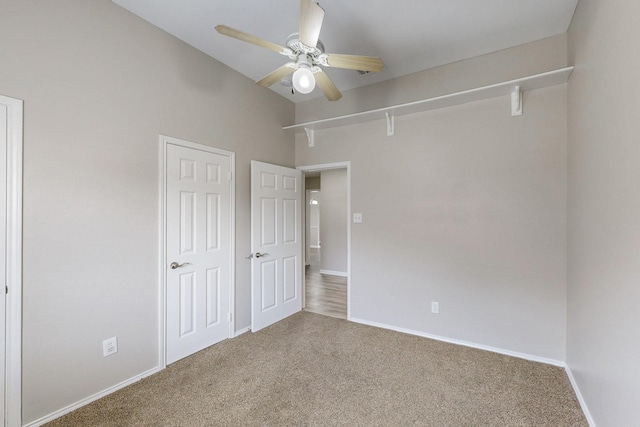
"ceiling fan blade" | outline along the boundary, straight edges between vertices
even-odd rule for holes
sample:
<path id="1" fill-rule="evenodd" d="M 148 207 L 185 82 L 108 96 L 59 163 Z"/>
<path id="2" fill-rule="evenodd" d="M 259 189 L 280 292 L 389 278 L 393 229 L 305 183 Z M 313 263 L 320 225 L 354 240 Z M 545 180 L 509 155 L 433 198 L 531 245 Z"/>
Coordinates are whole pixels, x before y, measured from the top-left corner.
<path id="1" fill-rule="evenodd" d="M 296 68 L 292 67 L 293 63 L 289 63 L 282 66 L 277 69 L 256 82 L 259 86 L 268 87 L 274 84 L 279 81 L 286 76 L 294 72 Z"/>
<path id="2" fill-rule="evenodd" d="M 377 57 L 337 54 L 327 54 L 327 65 L 331 67 L 350 69 L 356 70 L 376 72 L 380 71 L 384 68 L 384 64 L 381 58 Z"/>
<path id="3" fill-rule="evenodd" d="M 337 88 L 329 77 L 326 73 L 321 71 L 322 72 L 313 73 L 317 84 L 323 92 L 329 101 L 334 101 L 339 100 L 342 96 L 341 92 Z"/>
<path id="4" fill-rule="evenodd" d="M 256 37 L 224 25 L 217 25 L 215 28 L 217 32 L 223 35 L 256 45 L 264 48 L 269 49 L 284 55 L 288 55 L 290 53 L 290 49 L 272 42 Z"/>
<path id="5" fill-rule="evenodd" d="M 310 47 L 314 48 L 317 44 L 325 12 L 319 5 L 312 0 L 300 0 L 299 38 L 301 42 Z"/>

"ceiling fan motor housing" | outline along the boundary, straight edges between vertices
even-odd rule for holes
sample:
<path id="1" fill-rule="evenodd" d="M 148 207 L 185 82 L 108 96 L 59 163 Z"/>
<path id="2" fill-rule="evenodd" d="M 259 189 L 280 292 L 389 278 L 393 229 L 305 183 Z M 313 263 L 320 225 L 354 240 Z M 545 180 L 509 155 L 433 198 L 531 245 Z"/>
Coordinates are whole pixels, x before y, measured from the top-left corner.
<path id="1" fill-rule="evenodd" d="M 301 42 L 299 38 L 299 33 L 292 33 L 287 39 L 286 45 L 293 53 L 293 57 L 290 59 L 295 59 L 298 55 L 302 54 L 306 54 L 312 57 L 317 57 L 324 53 L 324 46 L 322 42 L 318 39 L 317 45 L 313 47 L 308 46 Z"/>

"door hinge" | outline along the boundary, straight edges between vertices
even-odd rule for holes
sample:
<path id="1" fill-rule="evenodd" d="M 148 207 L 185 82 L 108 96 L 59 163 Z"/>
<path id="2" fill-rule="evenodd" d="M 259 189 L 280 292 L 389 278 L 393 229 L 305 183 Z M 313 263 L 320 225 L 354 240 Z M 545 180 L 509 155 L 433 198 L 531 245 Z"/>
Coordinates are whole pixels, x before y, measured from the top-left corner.
<path id="1" fill-rule="evenodd" d="M 8 286 L 5 286 L 5 294 L 8 294 Z"/>
<path id="2" fill-rule="evenodd" d="M 232 174 L 230 171 L 228 174 L 228 180 L 231 181 L 232 179 Z"/>
<path id="3" fill-rule="evenodd" d="M 231 323 L 233 320 L 233 313 L 230 313 L 230 319 L 229 319 Z"/>

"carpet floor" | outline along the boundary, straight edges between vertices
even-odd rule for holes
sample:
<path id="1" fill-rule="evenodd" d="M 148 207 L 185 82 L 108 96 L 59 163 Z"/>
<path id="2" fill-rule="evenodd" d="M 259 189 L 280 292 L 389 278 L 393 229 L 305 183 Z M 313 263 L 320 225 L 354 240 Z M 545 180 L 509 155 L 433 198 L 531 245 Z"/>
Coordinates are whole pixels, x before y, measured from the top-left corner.
<path id="1" fill-rule="evenodd" d="M 49 426 L 424 426 L 588 426 L 565 372 L 561 368 L 363 325 L 307 312 L 302 312 L 256 333 L 247 333 L 216 345 L 175 363 L 158 373 L 51 422 Z"/>

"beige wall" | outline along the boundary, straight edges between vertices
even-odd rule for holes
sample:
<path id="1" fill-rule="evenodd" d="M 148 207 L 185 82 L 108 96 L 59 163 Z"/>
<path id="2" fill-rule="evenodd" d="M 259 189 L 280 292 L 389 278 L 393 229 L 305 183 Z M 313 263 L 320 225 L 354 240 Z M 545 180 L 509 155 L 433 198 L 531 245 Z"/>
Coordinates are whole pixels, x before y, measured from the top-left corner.
<path id="1" fill-rule="evenodd" d="M 282 132 L 281 126 L 293 122 L 294 105 L 106 0 L 25 1 L 4 0 L 0 17 L 0 94 L 24 100 L 24 304 L 23 391 L 24 422 L 33 421 L 148 370 L 158 365 L 159 253 L 159 133 L 235 151 L 237 171 L 237 329 L 250 325 L 250 264 L 244 257 L 250 252 L 249 191 L 249 163 L 252 159 L 293 166 L 293 137 Z M 102 339 L 118 336 L 119 351 L 114 357 L 102 358 Z"/>
<path id="2" fill-rule="evenodd" d="M 576 67 L 568 86 L 569 215 L 568 302 L 568 329 L 567 362 L 597 426 L 637 426 L 639 417 L 637 404 L 640 400 L 640 342 L 638 330 L 640 323 L 640 193 L 640 147 L 639 143 L 640 87 L 637 83 L 640 58 L 637 42 L 640 38 L 640 3 L 631 1 L 608 1 L 580 0 L 569 33 L 569 59 Z"/>
<path id="3" fill-rule="evenodd" d="M 320 216 L 321 270 L 347 274 L 347 217 L 348 211 L 347 200 L 347 169 L 321 171 L 322 190 L 320 200 Z"/>
<path id="4" fill-rule="evenodd" d="M 320 176 L 315 176 L 311 177 L 305 177 L 305 186 L 306 190 L 320 190 L 321 188 L 321 181 Z"/>
<path id="5" fill-rule="evenodd" d="M 375 109 L 457 92 L 565 67 L 567 66 L 566 33 L 553 37 L 485 55 L 434 68 L 388 81 L 347 91 L 339 102 L 329 102 L 323 97 L 296 104 L 296 123 L 303 123 L 308 121 Z"/>
<path id="6" fill-rule="evenodd" d="M 316 147 L 308 148 L 304 133 L 296 137 L 296 166 L 351 161 L 351 211 L 363 213 L 363 223 L 352 225 L 351 262 L 351 313 L 353 318 L 559 361 L 565 359 L 566 296 L 566 85 L 524 93 L 524 116 L 511 118 L 508 96 L 425 113 L 396 117 L 396 137 L 386 137 L 384 124 L 378 121 L 316 132 Z M 430 314 L 430 301 L 440 302 L 440 315 Z"/>

